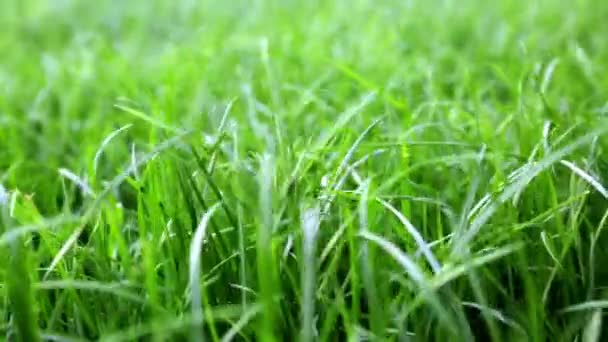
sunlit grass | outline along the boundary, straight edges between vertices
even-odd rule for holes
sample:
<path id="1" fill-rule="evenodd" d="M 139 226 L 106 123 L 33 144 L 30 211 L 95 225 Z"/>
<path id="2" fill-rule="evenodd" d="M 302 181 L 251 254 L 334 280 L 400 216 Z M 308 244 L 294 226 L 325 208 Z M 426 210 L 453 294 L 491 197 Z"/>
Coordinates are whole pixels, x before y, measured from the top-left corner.
<path id="1" fill-rule="evenodd" d="M 0 329 L 7 340 L 35 341 L 232 340 L 494 340 L 498 341 L 603 340 L 608 283 L 605 226 L 608 219 L 606 136 L 608 129 L 608 3 L 586 0 L 566 4 L 555 0 L 494 2 L 464 1 L 160 1 L 107 2 L 10 0 L 0 6 L 0 262 Z"/>

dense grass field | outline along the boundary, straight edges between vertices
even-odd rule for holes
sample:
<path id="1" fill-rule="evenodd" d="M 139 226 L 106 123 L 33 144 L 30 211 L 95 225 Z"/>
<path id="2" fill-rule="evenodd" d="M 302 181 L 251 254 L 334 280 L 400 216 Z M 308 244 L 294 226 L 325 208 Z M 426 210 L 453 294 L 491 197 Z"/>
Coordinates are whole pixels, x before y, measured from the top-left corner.
<path id="1" fill-rule="evenodd" d="M 340 0 L 154 1 L 5 0 L 0 5 L 0 334 L 7 341 L 376 341 L 598 341 L 608 339 L 605 311 L 608 307 L 608 189 L 608 1 Z"/>

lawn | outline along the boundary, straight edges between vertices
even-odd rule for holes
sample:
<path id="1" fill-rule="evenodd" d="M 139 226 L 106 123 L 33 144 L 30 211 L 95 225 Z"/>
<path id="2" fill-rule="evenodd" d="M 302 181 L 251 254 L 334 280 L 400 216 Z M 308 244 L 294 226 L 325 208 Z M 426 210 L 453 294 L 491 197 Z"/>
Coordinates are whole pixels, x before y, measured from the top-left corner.
<path id="1" fill-rule="evenodd" d="M 6 341 L 384 341 L 598 341 L 608 339 L 605 314 L 608 307 L 608 231 L 608 156 L 608 1 L 353 0 L 151 1 L 10 0 L 0 3 L 0 334 Z"/>

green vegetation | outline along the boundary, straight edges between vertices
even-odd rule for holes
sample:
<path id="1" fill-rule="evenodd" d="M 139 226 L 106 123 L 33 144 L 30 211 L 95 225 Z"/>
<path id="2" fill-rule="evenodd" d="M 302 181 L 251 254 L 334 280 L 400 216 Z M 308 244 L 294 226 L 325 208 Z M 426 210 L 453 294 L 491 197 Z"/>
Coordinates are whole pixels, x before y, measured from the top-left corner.
<path id="1" fill-rule="evenodd" d="M 305 0 L 249 1 L 146 1 L 7 0 L 0 7 L 0 331 L 10 341 L 157 341 L 388 340 L 598 341 L 607 335 L 603 310 L 608 308 L 607 242 L 608 184 L 608 1 L 487 1 Z"/>

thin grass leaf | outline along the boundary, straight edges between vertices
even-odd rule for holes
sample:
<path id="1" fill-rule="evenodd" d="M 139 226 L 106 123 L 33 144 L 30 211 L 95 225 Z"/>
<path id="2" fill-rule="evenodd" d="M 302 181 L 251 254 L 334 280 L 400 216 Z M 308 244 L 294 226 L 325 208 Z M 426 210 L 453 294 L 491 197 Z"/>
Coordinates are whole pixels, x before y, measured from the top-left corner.
<path id="1" fill-rule="evenodd" d="M 554 72 L 556 67 L 559 63 L 559 58 L 555 58 L 550 61 L 550 62 L 545 69 L 544 73 L 543 74 L 542 81 L 540 86 L 540 90 L 542 94 L 546 94 Z"/>
<path id="2" fill-rule="evenodd" d="M 350 147 L 343 158 L 335 173 L 334 179 L 338 179 L 349 163 L 358 147 L 359 147 L 365 138 L 371 131 L 371 130 L 381 122 L 383 118 L 382 117 L 373 121 L 357 138 Z M 335 183 L 335 181 L 331 183 Z"/>
<path id="3" fill-rule="evenodd" d="M 235 339 L 236 337 L 247 324 L 256 316 L 262 311 L 262 306 L 255 304 L 247 308 L 237 322 L 235 322 L 222 338 L 220 342 L 229 342 Z"/>
<path id="4" fill-rule="evenodd" d="M 220 202 L 225 213 L 228 219 L 233 227 L 237 227 L 238 224 L 232 211 L 225 200 L 223 195 L 215 181 L 212 176 L 208 171 L 206 166 L 204 164 L 203 160 L 193 146 L 190 146 L 190 150 L 196 159 L 199 169 L 203 173 L 208 184 L 212 191 Z"/>
<path id="5" fill-rule="evenodd" d="M 391 242 L 379 236 L 368 231 L 362 231 L 360 235 L 367 240 L 373 242 L 379 246 L 399 263 L 399 264 L 408 275 L 419 285 L 425 287 L 427 286 L 427 280 L 421 268 L 395 245 Z"/>
<path id="6" fill-rule="evenodd" d="M 109 294 L 114 296 L 117 298 L 129 300 L 138 303 L 146 305 L 147 303 L 146 299 L 133 292 L 124 289 L 124 285 L 119 283 L 105 283 L 97 281 L 88 280 L 66 279 L 59 280 L 46 280 L 34 284 L 34 288 L 38 290 L 63 290 L 68 289 L 89 291 Z"/>
<path id="7" fill-rule="evenodd" d="M 190 189 L 194 195 L 194 199 L 202 206 L 203 210 L 207 211 L 209 208 L 206 202 L 193 177 L 183 172 L 180 178 L 180 184 L 185 195 Z M 219 256 L 223 259 L 225 258 L 228 252 L 227 242 L 225 240 L 224 235 L 220 232 L 219 228 L 216 223 L 215 220 L 211 219 L 210 224 L 212 231 L 214 240 L 217 240 L 217 248 Z M 194 214 L 194 207 L 190 203 L 189 211 L 192 218 Z M 183 180 L 184 178 L 188 180 L 190 187 L 188 190 L 188 188 Z"/>
<path id="8" fill-rule="evenodd" d="M 60 175 L 74 183 L 87 196 L 95 198 L 96 196 L 94 192 L 90 186 L 86 181 L 69 170 L 64 168 L 61 168 L 58 170 Z"/>
<path id="9" fill-rule="evenodd" d="M 324 149 L 328 144 L 344 127 L 348 123 L 367 106 L 372 103 L 376 96 L 375 92 L 370 92 L 361 97 L 358 101 L 340 114 L 330 129 L 324 130 L 312 145 L 312 148 L 307 149 L 306 153 L 314 154 Z M 291 185 L 307 173 L 309 169 L 313 166 L 314 162 L 310 161 L 304 164 L 304 154 L 302 154 L 291 174 L 288 181 L 282 191 L 283 195 L 289 191 Z"/>
<path id="10" fill-rule="evenodd" d="M 608 191 L 601 183 L 588 173 L 578 167 L 573 163 L 566 160 L 561 160 L 560 163 L 565 166 L 569 168 L 569 169 L 588 183 L 596 190 L 606 199 L 608 199 Z"/>
<path id="11" fill-rule="evenodd" d="M 441 265 L 433 254 L 431 249 L 424 239 L 420 233 L 410 222 L 410 221 L 391 205 L 387 202 L 381 199 L 377 199 L 377 201 L 394 214 L 405 228 L 408 233 L 413 237 L 418 247 L 427 260 L 432 269 L 434 273 L 439 273 L 441 270 Z"/>
<path id="12" fill-rule="evenodd" d="M 561 268 L 563 267 L 554 252 L 553 244 L 552 243 L 547 236 L 546 232 L 542 231 L 540 234 L 541 240 L 547 252 L 553 260 L 557 266 Z"/>
<path id="13" fill-rule="evenodd" d="M 161 153 L 169 149 L 174 147 L 179 143 L 187 136 L 193 133 L 193 131 L 188 131 L 184 133 L 173 137 L 166 140 L 154 147 L 151 151 L 140 158 L 136 163 L 132 163 L 121 173 L 116 176 L 109 182 L 104 190 L 96 196 L 95 201 L 88 209 L 83 218 L 83 224 L 87 222 L 93 216 L 105 197 L 121 184 L 140 167 L 144 165 Z"/>
<path id="14" fill-rule="evenodd" d="M 48 277 L 55 269 L 59 263 L 65 255 L 72 247 L 75 244 L 85 228 L 85 225 L 82 225 L 74 231 L 62 246 L 58 252 L 54 257 L 44 274 L 41 280 L 46 280 Z"/>
<path id="15" fill-rule="evenodd" d="M 116 104 L 113 106 L 124 112 L 130 114 L 135 117 L 155 127 L 177 134 L 184 134 L 185 132 L 184 130 L 171 126 L 163 122 L 148 115 L 141 111 L 127 106 L 122 104 Z"/>
<path id="16" fill-rule="evenodd" d="M 317 234 L 320 224 L 320 209 L 319 206 L 307 209 L 302 213 L 301 224 L 303 235 L 303 269 L 301 279 L 301 285 L 303 290 L 302 299 L 302 342 L 310 342 L 314 340 L 315 331 L 314 324 L 315 300 L 316 267 L 315 252 Z"/>
<path id="17" fill-rule="evenodd" d="M 346 168 L 350 160 L 359 146 L 363 141 L 366 136 L 370 133 L 373 128 L 381 122 L 382 118 L 378 118 L 363 131 L 351 146 L 345 155 L 337 169 L 330 187 L 332 191 L 331 195 L 327 197 L 324 204 L 322 214 L 325 215 L 328 213 L 330 206 L 333 201 L 335 197 L 335 192 L 339 190 L 342 186 L 349 172 L 348 172 L 341 177 L 342 178 L 339 182 L 338 180 Z M 348 170 L 352 170 L 354 167 L 352 168 L 348 168 Z M 368 158 L 364 158 L 365 160 Z"/>
<path id="18" fill-rule="evenodd" d="M 475 303 L 471 302 L 464 301 L 461 303 L 465 306 L 474 308 L 485 312 L 498 321 L 513 328 L 514 328 L 520 332 L 524 333 L 525 332 L 524 328 L 511 318 L 507 317 L 502 313 L 498 310 Z"/>
<path id="19" fill-rule="evenodd" d="M 259 215 L 260 219 L 259 226 L 257 230 L 257 242 L 256 246 L 258 279 L 259 287 L 259 297 L 264 307 L 263 313 L 259 324 L 258 331 L 260 340 L 275 340 L 275 328 L 277 312 L 274 306 L 274 298 L 277 293 L 278 286 L 274 268 L 275 263 L 273 250 L 272 235 L 274 231 L 273 208 L 273 204 L 274 162 L 270 155 L 265 154 L 262 158 L 260 164 L 259 181 Z"/>
<path id="20" fill-rule="evenodd" d="M 127 124 L 115 130 L 106 137 L 102 142 L 100 146 L 96 152 L 93 161 L 93 168 L 96 175 L 97 171 L 99 160 L 105 149 L 108 144 L 116 137 L 121 133 L 132 127 L 132 124 Z"/>
<path id="21" fill-rule="evenodd" d="M 469 328 L 465 331 L 459 329 L 459 325 L 456 318 L 452 317 L 452 315 L 442 304 L 440 299 L 433 291 L 438 287 L 434 287 L 432 283 L 428 280 L 423 271 L 414 261 L 391 242 L 375 234 L 368 231 L 363 231 L 359 233 L 361 237 L 374 243 L 388 254 L 400 265 L 403 270 L 416 284 L 419 288 L 421 297 L 428 303 L 441 322 L 454 333 L 463 337 L 469 333 Z"/>
<path id="22" fill-rule="evenodd" d="M 360 264 L 364 289 L 367 300 L 371 304 L 370 309 L 371 325 L 372 331 L 378 334 L 385 330 L 385 324 L 381 311 L 381 301 L 378 295 L 378 291 L 374 274 L 375 271 L 370 260 L 370 253 L 368 240 L 362 241 L 361 250 Z M 369 231 L 369 211 L 368 213 L 369 200 L 370 180 L 366 178 L 360 186 L 360 199 L 358 208 L 359 220 L 359 232 L 362 233 Z"/>
<path id="23" fill-rule="evenodd" d="M 608 300 L 592 300 L 589 301 L 573 305 L 566 307 L 560 310 L 561 313 L 572 313 L 576 312 L 593 310 L 602 309 L 608 309 Z"/>
<path id="24" fill-rule="evenodd" d="M 208 167 L 208 173 L 213 174 L 217 157 L 218 148 L 222 137 L 229 113 L 231 112 L 233 106 L 236 99 L 230 100 L 225 109 L 219 124 L 217 131 L 220 136 L 217 140 L 213 149 L 212 150 L 210 159 Z"/>
<path id="25" fill-rule="evenodd" d="M 203 215 L 199 224 L 191 241 L 190 249 L 189 270 L 189 285 L 191 292 L 191 298 L 192 316 L 195 317 L 203 316 L 203 306 L 201 296 L 201 289 L 200 282 L 202 246 L 206 233 L 208 224 L 212 216 L 220 204 L 216 203 Z M 204 341 L 204 337 L 201 326 L 193 326 L 193 337 L 195 341 Z"/>
<path id="26" fill-rule="evenodd" d="M 591 318 L 585 327 L 582 340 L 584 342 L 596 342 L 600 341 L 602 334 L 603 317 L 602 316 L 602 309 L 597 309 L 592 313 Z"/>
<path id="27" fill-rule="evenodd" d="M 469 270 L 477 268 L 502 258 L 514 252 L 523 247 L 523 244 L 514 244 L 498 248 L 480 256 L 470 256 L 466 262 L 458 265 L 449 267 L 445 266 L 441 273 L 432 280 L 432 288 L 439 288 L 459 277 L 466 274 Z"/>

